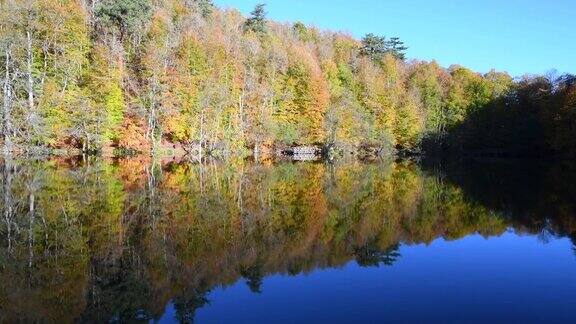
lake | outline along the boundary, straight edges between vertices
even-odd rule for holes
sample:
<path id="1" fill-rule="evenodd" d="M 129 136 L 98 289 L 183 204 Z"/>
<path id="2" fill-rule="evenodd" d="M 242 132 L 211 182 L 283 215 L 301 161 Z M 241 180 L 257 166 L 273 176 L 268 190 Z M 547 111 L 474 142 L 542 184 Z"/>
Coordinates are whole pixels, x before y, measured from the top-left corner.
<path id="1" fill-rule="evenodd" d="M 510 322 L 572 322 L 576 302 L 576 167 L 571 163 L 534 162 L 518 160 L 474 160 L 450 163 L 405 161 L 265 162 L 234 161 L 193 163 L 177 161 L 154 161 L 138 159 L 94 160 L 57 159 L 46 161 L 5 161 L 1 164 L 0 209 L 0 322 L 89 322 L 306 323 L 413 322 L 417 323 Z"/>

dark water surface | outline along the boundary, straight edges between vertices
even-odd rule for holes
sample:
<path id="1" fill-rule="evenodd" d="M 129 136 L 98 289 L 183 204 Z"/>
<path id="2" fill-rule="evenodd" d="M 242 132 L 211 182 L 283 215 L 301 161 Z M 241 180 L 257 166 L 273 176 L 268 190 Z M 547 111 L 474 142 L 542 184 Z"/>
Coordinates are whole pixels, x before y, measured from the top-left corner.
<path id="1" fill-rule="evenodd" d="M 1 163 L 0 278 L 0 322 L 155 322 L 241 323 L 478 322 L 573 322 L 576 306 L 576 167 L 570 163 L 533 163 L 525 161 L 478 161 L 449 166 L 409 162 L 357 162 L 254 164 L 241 161 L 226 163 L 157 163 L 137 159 L 112 161 L 95 160 L 80 162 L 60 160 L 33 162 L 14 161 Z"/>

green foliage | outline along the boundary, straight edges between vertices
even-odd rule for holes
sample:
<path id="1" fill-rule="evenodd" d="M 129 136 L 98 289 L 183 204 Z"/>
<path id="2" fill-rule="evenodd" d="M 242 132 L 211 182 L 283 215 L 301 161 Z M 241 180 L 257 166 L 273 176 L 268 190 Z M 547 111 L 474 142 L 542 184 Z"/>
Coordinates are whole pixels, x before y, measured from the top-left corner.
<path id="1" fill-rule="evenodd" d="M 385 36 L 379 36 L 369 33 L 363 37 L 361 41 L 362 45 L 360 49 L 360 53 L 370 58 L 375 61 L 379 61 L 383 59 L 386 54 L 391 54 L 397 58 L 401 60 L 405 60 L 405 52 L 408 48 L 404 44 L 398 37 L 394 37 L 387 41 Z"/>
<path id="2" fill-rule="evenodd" d="M 449 127 L 452 127 L 463 121 L 471 113 L 489 103 L 491 99 L 491 94 L 488 85 L 480 75 L 460 66 L 451 67 L 452 82 L 448 93 L 447 104 L 448 111 L 447 114 Z"/>
<path id="3" fill-rule="evenodd" d="M 394 133 L 396 137 L 396 142 L 399 147 L 403 149 L 411 149 L 418 148 L 420 143 L 419 142 L 422 137 L 423 131 L 423 125 L 421 115 L 420 103 L 414 92 L 413 92 L 406 95 L 403 99 L 397 111 L 394 128 Z"/>
<path id="4" fill-rule="evenodd" d="M 435 62 L 429 64 L 423 63 L 418 65 L 410 78 L 410 82 L 418 90 L 425 113 L 426 120 L 425 123 L 426 132 L 430 134 L 441 134 L 445 133 L 447 120 L 444 98 L 444 90 L 440 78 L 442 70 Z"/>
<path id="5" fill-rule="evenodd" d="M 491 94 L 492 99 L 504 98 L 510 94 L 513 89 L 514 83 L 513 79 L 509 74 L 492 70 L 487 73 L 484 77 L 489 86 Z"/>
<path id="6" fill-rule="evenodd" d="M 175 89 L 177 97 L 179 101 L 180 114 L 168 120 L 167 125 L 167 132 L 173 141 L 184 143 L 192 141 L 201 141 L 203 136 L 203 131 L 202 124 L 207 118 L 204 111 L 205 109 L 202 102 L 203 96 L 203 92 L 208 81 L 210 69 L 209 61 L 204 50 L 196 40 L 188 38 L 181 45 L 177 52 L 179 77 L 176 81 Z"/>
<path id="7" fill-rule="evenodd" d="M 386 38 L 382 36 L 378 36 L 371 33 L 369 33 L 362 38 L 362 46 L 360 50 L 360 54 L 367 56 L 374 61 L 378 61 L 382 59 L 387 51 Z"/>
<path id="8" fill-rule="evenodd" d="M 286 144 L 294 144 L 303 136 L 303 132 L 305 132 L 303 120 L 306 110 L 313 102 L 313 96 L 311 92 L 310 75 L 306 68 L 303 64 L 298 64 L 290 66 L 284 79 L 282 92 L 284 92 L 278 103 L 278 109 L 275 113 L 275 117 L 279 126 L 276 130 L 276 135 L 280 140 Z"/>
<path id="9" fill-rule="evenodd" d="M 565 76 L 557 80 L 555 86 L 552 80 L 542 77 L 525 77 L 514 85 L 506 74 L 489 73 L 486 78 L 487 88 L 495 97 L 481 109 L 477 109 L 467 115 L 465 120 L 455 126 L 450 135 L 450 142 L 456 154 L 464 150 L 481 156 L 546 157 L 559 157 L 564 158 L 574 156 L 574 129 L 566 126 L 574 121 L 574 87 L 570 76 Z"/>
<path id="10" fill-rule="evenodd" d="M 278 108 L 275 113 L 275 117 L 279 126 L 277 136 L 288 140 L 297 130 L 298 134 L 297 140 L 292 143 L 284 141 L 285 144 L 311 144 L 322 143 L 324 140 L 323 120 L 328 98 L 327 90 L 321 81 L 319 76 L 313 74 L 311 67 L 307 66 L 304 63 L 298 62 L 289 67 L 283 81 L 282 94 L 278 102 Z"/>
<path id="11" fill-rule="evenodd" d="M 296 22 L 293 26 L 292 28 L 295 34 L 301 42 L 306 42 L 312 41 L 318 38 L 316 36 L 315 30 L 309 28 L 301 22 Z"/>
<path id="12" fill-rule="evenodd" d="M 210 17 L 213 12 L 215 8 L 214 3 L 213 5 L 212 0 L 192 0 L 197 6 L 202 16 L 205 18 Z"/>
<path id="13" fill-rule="evenodd" d="M 405 55 L 405 51 L 409 48 L 404 45 L 404 43 L 397 37 L 392 37 L 387 43 L 386 41 L 387 52 L 390 53 L 400 60 L 405 60 L 406 56 Z"/>
<path id="14" fill-rule="evenodd" d="M 110 129 L 114 130 L 116 128 L 120 125 L 124 117 L 125 105 L 123 90 L 119 84 L 111 84 L 104 99 L 104 105 L 106 110 L 107 116 L 107 121 L 109 125 Z M 113 139 L 117 138 L 118 135 L 113 131 L 112 131 L 107 134 L 107 138 Z"/>
<path id="15" fill-rule="evenodd" d="M 339 64 L 338 65 L 338 78 L 342 85 L 351 89 L 355 88 L 354 87 L 354 75 L 351 69 L 348 65 L 341 63 Z"/>
<path id="16" fill-rule="evenodd" d="M 251 31 L 257 34 L 264 34 L 267 32 L 267 28 L 266 24 L 267 22 L 266 17 L 265 4 L 258 4 L 255 8 L 251 13 L 249 18 L 245 21 L 244 26 L 244 31 Z"/>
<path id="17" fill-rule="evenodd" d="M 151 5 L 150 0 L 104 0 L 99 2 L 95 10 L 95 15 L 105 28 L 118 30 L 123 35 L 128 35 L 136 32 L 144 27 L 144 25 L 150 20 L 152 6 Z"/>
<path id="18" fill-rule="evenodd" d="M 117 140 L 119 136 L 119 128 L 122 123 L 126 109 L 126 101 L 124 91 L 122 85 L 122 77 L 120 69 L 114 62 L 115 59 L 107 48 L 103 45 L 98 45 L 92 50 L 91 69 L 88 77 L 89 81 L 89 86 L 94 104 L 98 110 L 105 113 L 104 122 L 100 131 L 104 132 L 104 137 L 108 140 Z"/>

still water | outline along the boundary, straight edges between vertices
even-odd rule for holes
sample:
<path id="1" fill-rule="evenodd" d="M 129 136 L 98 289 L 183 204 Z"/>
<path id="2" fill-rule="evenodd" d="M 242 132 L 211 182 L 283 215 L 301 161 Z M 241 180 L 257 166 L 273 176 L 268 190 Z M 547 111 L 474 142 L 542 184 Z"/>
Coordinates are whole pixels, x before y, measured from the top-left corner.
<path id="1" fill-rule="evenodd" d="M 495 322 L 572 322 L 576 303 L 576 167 L 570 164 L 532 163 L 525 161 L 473 161 L 449 165 L 403 161 L 312 163 L 251 163 L 242 161 L 194 163 L 152 162 L 140 158 L 110 161 L 96 160 L 9 161 L 1 163 L 0 207 L 0 322 L 173 322 L 222 323 Z"/>

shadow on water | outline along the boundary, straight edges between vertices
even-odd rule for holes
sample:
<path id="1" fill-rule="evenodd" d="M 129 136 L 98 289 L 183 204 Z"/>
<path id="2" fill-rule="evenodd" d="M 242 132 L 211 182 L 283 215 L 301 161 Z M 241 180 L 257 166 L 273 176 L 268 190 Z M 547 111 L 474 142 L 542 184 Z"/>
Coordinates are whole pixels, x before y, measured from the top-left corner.
<path id="1" fill-rule="evenodd" d="M 177 319 L 183 322 L 192 322 L 196 310 L 209 304 L 208 294 L 211 290 L 244 281 L 253 293 L 265 291 L 264 278 L 273 274 L 297 275 L 319 269 L 340 267 L 352 261 L 363 267 L 392 266 L 401 258 L 400 246 L 432 242 L 439 238 L 455 240 L 474 234 L 497 237 L 510 229 L 525 234 L 576 237 L 575 168 L 566 164 L 542 165 L 502 161 L 473 161 L 448 167 L 425 163 L 421 166 L 411 162 L 365 163 L 360 162 L 255 164 L 247 163 L 225 164 L 153 163 L 145 160 L 127 159 L 108 162 L 100 160 L 78 161 L 5 161 L 2 165 L 0 242 L 0 274 L 3 279 L 0 285 L 0 321 L 99 322 L 147 321 L 160 318 L 170 302 L 174 307 Z"/>
<path id="2" fill-rule="evenodd" d="M 457 187 L 461 188 L 468 198 L 492 210 L 500 212 L 514 227 L 522 228 L 532 233 L 536 233 L 540 231 L 550 231 L 555 234 L 576 239 L 576 187 L 572 184 L 576 183 L 576 168 L 571 161 L 560 161 L 554 162 L 533 160 L 511 159 L 466 159 L 460 162 L 441 166 L 433 163 L 424 163 L 424 169 L 432 170 L 434 174 L 440 174 Z"/>

